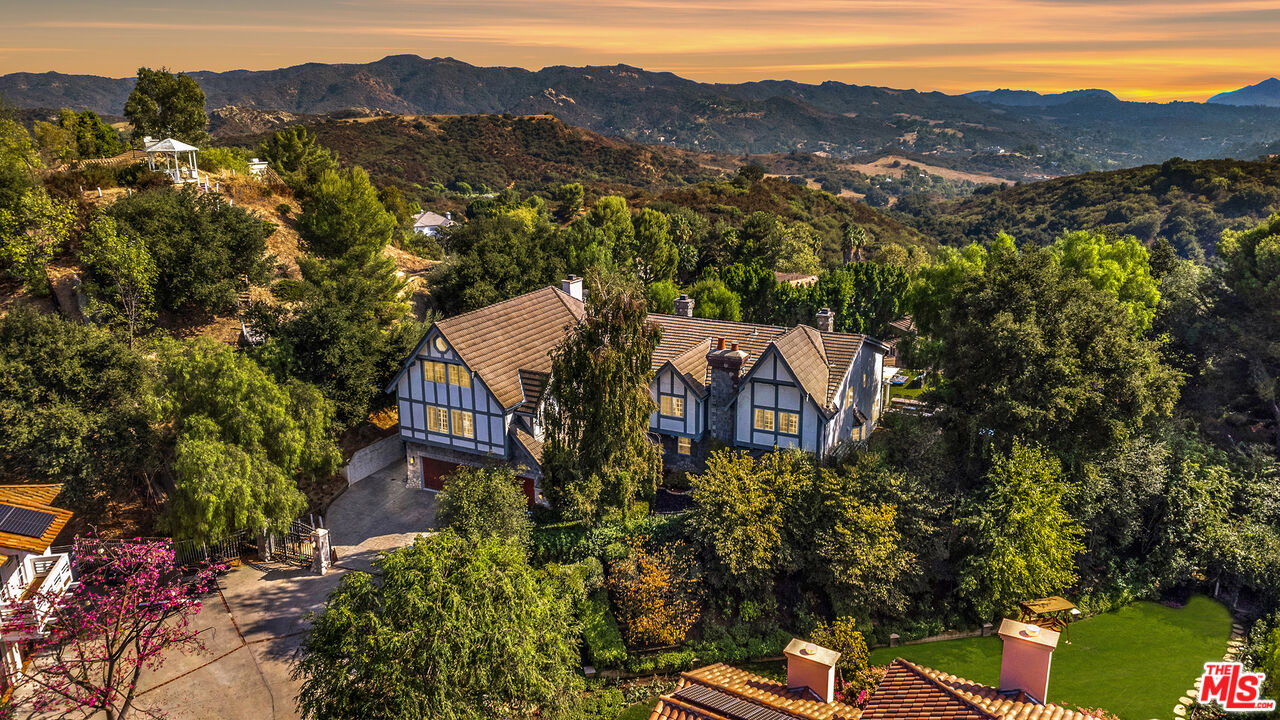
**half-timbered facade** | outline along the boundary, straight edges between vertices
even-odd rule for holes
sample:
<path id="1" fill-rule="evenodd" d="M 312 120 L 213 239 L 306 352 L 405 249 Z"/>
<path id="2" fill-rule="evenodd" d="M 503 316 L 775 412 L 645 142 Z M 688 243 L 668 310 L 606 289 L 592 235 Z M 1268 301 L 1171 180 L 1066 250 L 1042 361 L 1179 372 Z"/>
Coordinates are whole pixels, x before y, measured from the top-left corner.
<path id="1" fill-rule="evenodd" d="M 692 318 L 692 300 L 681 297 L 679 315 L 649 315 L 663 333 L 653 361 L 651 433 L 662 446 L 667 468 L 697 469 L 714 438 L 725 445 L 760 451 L 792 447 L 824 455 L 844 441 L 864 439 L 875 426 L 882 406 L 885 345 L 864 335 L 830 332 L 831 311 L 816 319 L 826 332 L 801 324 L 793 328 Z M 439 489 L 439 480 L 428 471 L 443 462 L 466 464 L 507 461 L 521 468 L 531 500 L 538 500 L 542 443 L 541 410 L 550 371 L 550 354 L 571 326 L 584 317 L 580 279 L 571 278 L 560 288 L 546 288 L 435 324 L 408 359 L 387 391 L 396 393 L 410 485 Z"/>

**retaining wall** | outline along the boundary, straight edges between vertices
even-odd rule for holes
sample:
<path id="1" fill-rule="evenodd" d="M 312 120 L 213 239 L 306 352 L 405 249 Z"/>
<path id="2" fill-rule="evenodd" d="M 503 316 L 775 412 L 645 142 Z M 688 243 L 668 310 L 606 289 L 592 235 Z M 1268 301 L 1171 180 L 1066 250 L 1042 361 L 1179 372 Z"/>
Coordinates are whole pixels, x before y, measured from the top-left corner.
<path id="1" fill-rule="evenodd" d="M 404 455 L 403 441 L 400 436 L 394 435 L 378 441 L 355 452 L 344 469 L 349 487 L 359 481 L 397 461 L 403 459 Z"/>

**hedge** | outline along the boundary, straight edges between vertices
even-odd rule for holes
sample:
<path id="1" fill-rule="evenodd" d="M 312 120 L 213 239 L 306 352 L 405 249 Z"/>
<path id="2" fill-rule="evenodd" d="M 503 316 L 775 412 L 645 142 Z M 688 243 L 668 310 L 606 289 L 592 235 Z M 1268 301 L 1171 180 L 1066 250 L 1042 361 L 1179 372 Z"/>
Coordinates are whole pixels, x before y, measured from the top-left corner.
<path id="1" fill-rule="evenodd" d="M 627 659 L 627 651 L 615 619 L 611 611 L 606 591 L 599 589 L 589 595 L 579 606 L 578 610 L 582 628 L 582 636 L 585 643 L 589 660 L 598 668 L 620 668 Z"/>

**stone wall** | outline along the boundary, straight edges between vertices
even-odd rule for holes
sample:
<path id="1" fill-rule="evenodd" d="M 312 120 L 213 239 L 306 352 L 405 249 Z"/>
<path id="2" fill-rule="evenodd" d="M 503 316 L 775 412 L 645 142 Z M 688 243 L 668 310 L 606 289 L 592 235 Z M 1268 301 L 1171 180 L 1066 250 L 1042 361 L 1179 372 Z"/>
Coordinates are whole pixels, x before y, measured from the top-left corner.
<path id="1" fill-rule="evenodd" d="M 402 439 L 398 435 L 385 438 L 358 450 L 353 454 L 345 469 L 348 485 L 352 485 L 387 466 L 404 458 L 404 448 Z"/>

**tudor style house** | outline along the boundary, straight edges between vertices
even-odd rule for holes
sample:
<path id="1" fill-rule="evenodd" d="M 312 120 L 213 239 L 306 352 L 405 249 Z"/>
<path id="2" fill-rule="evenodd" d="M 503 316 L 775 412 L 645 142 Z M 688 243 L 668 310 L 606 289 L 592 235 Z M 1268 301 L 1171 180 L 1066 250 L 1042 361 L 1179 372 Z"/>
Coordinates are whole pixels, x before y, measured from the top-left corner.
<path id="1" fill-rule="evenodd" d="M 693 318 L 694 300 L 681 295 L 674 315 L 650 314 L 663 333 L 654 357 L 652 434 L 661 444 L 667 469 L 697 469 L 713 443 L 763 452 L 777 448 L 797 448 L 822 455 L 846 441 L 865 439 L 877 423 L 884 403 L 884 344 L 868 336 L 833 332 L 834 314 L 825 308 L 815 318 L 817 328 L 802 324 L 791 328 Z M 409 357 L 386 390 L 397 394 L 401 434 L 406 450 L 409 485 L 439 490 L 440 476 L 459 464 L 507 461 L 520 468 L 531 501 L 539 500 L 543 435 L 540 417 L 551 366 L 550 352 L 561 342 L 570 326 L 584 319 L 581 278 L 570 277 L 560 288 L 549 287 L 436 323 Z"/>
<path id="2" fill-rule="evenodd" d="M 50 505 L 61 490 L 61 484 L 0 486 L 0 620 L 0 648 L 4 649 L 0 662 L 0 695 L 12 683 L 16 674 L 22 671 L 24 659 L 32 643 L 42 635 L 60 597 L 72 583 L 71 563 L 68 553 L 50 553 L 50 546 L 72 516 L 72 512 Z"/>

